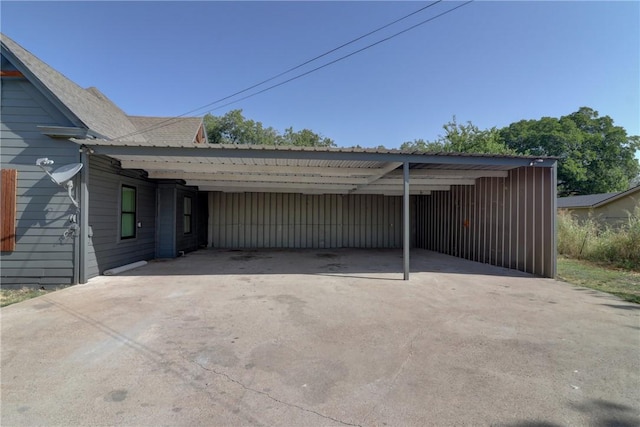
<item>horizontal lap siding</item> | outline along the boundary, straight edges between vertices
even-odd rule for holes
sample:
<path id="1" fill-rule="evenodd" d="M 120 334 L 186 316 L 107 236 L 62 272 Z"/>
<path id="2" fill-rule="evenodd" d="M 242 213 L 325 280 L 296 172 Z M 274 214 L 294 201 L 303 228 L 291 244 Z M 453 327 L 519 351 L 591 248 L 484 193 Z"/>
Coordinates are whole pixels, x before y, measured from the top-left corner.
<path id="1" fill-rule="evenodd" d="M 397 248 L 402 246 L 402 198 L 373 195 L 308 195 L 288 193 L 229 193 L 211 192 L 209 202 L 209 242 L 212 247 L 225 248 L 334 248 L 345 247 L 368 248 Z"/>
<path id="2" fill-rule="evenodd" d="M 142 260 L 148 260 L 155 258 L 156 196 L 156 184 L 137 177 L 133 171 L 124 172 L 120 169 L 116 160 L 100 156 L 91 156 L 89 166 L 89 223 L 92 233 L 89 243 L 87 257 L 87 271 L 88 277 L 93 277 L 109 269 Z M 128 185 L 136 188 L 137 202 L 137 215 L 136 222 L 140 222 L 142 226 L 136 230 L 137 238 L 121 240 L 119 236 L 120 206 L 120 190 L 122 185 Z"/>
<path id="3" fill-rule="evenodd" d="M 79 162 L 78 145 L 67 140 L 55 140 L 43 135 L 38 129 L 37 125 L 66 126 L 72 125 L 59 111 L 26 80 L 18 79 L 2 79 L 1 87 L 0 138 L 2 142 L 1 153 L 2 169 L 17 169 L 16 230 L 16 244 L 14 252 L 3 252 L 0 256 L 2 265 L 1 274 L 2 285 L 53 285 L 74 283 L 74 238 L 64 238 L 63 234 L 68 228 L 70 215 L 76 212 L 68 197 L 66 190 L 52 182 L 35 163 L 38 158 L 47 157 L 54 161 L 53 169 L 67 164 Z"/>
<path id="4" fill-rule="evenodd" d="M 479 178 L 474 186 L 453 186 L 449 192 L 434 191 L 430 196 L 419 196 L 416 202 L 417 246 L 475 261 L 515 269 L 545 277 L 552 277 L 555 273 L 555 225 L 553 169 L 549 168 L 522 167 L 510 171 L 507 178 Z"/>

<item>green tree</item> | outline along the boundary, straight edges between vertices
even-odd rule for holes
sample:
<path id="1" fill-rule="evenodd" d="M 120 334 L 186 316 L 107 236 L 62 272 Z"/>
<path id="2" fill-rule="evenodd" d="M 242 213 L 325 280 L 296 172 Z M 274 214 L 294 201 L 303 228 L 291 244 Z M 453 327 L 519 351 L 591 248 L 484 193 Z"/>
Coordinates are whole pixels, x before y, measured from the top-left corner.
<path id="1" fill-rule="evenodd" d="M 631 180 L 640 173 L 640 165 L 635 157 L 636 150 L 640 148 L 640 139 L 636 136 L 628 136 L 625 129 L 619 126 L 614 126 L 613 121 L 609 116 L 599 117 L 598 112 L 588 107 L 582 107 L 576 112 L 559 118 L 545 117 L 538 120 L 522 120 L 500 130 L 500 134 L 508 147 L 520 153 L 541 156 L 558 157 L 558 193 L 562 196 L 577 194 L 594 194 L 626 190 Z"/>
<path id="2" fill-rule="evenodd" d="M 281 137 L 281 144 L 285 145 L 302 146 L 332 147 L 337 146 L 332 139 L 324 137 L 308 129 L 303 129 L 297 132 L 294 132 L 292 127 L 288 127 Z"/>
<path id="3" fill-rule="evenodd" d="M 317 146 L 328 147 L 335 146 L 334 141 L 308 129 L 294 132 L 292 127 L 287 128 L 283 135 L 271 127 L 266 127 L 261 123 L 244 117 L 240 108 L 228 112 L 222 116 L 205 115 L 204 122 L 210 144 L 247 144 L 272 145 Z"/>
<path id="4" fill-rule="evenodd" d="M 230 111 L 222 116 L 214 116 L 210 114 L 205 115 L 204 120 L 206 130 L 210 142 L 218 144 L 250 144 L 277 145 L 279 136 L 277 131 L 270 127 L 264 127 L 262 123 L 247 119 L 242 114 L 242 110 L 238 109 Z"/>
<path id="5" fill-rule="evenodd" d="M 469 121 L 465 124 L 458 124 L 455 117 L 451 121 L 443 125 L 444 135 L 440 135 L 436 141 L 428 142 L 422 139 L 418 139 L 403 143 L 400 148 L 403 150 L 428 152 L 450 152 L 465 153 L 488 154 L 516 154 L 515 150 L 508 148 L 504 143 L 498 129 L 494 128 L 483 130 L 480 129 Z"/>

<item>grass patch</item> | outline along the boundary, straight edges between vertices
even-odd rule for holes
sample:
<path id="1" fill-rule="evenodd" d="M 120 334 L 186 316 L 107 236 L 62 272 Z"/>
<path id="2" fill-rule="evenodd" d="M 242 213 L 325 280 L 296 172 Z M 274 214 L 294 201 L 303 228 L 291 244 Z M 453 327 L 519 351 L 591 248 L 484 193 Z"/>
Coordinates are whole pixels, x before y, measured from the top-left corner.
<path id="1" fill-rule="evenodd" d="M 49 290 L 24 287 L 20 289 L 0 289 L 0 307 L 6 306 L 49 293 L 62 288 L 63 287 L 59 287 Z"/>
<path id="2" fill-rule="evenodd" d="M 627 301 L 640 304 L 640 272 L 629 271 L 613 268 L 609 265 L 596 264 L 582 260 L 571 259 L 559 256 L 558 259 L 558 278 L 569 283 L 609 293 L 617 296 Z"/>
<path id="3" fill-rule="evenodd" d="M 630 270 L 640 271 L 640 205 L 632 213 L 628 212 L 628 221 L 618 227 L 613 228 L 604 225 L 592 218 L 582 221 L 577 220 L 570 213 L 563 211 L 558 213 L 558 253 L 574 259 L 582 259 L 597 263 L 603 263 Z"/>

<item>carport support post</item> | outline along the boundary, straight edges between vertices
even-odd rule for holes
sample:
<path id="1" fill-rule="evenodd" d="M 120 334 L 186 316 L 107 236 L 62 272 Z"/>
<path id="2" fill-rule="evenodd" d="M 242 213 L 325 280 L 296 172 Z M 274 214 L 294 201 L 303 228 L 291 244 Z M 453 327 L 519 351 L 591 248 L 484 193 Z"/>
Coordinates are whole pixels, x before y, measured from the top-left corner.
<path id="1" fill-rule="evenodd" d="M 404 280 L 409 280 L 410 252 L 410 220 L 409 209 L 410 205 L 409 186 L 409 163 L 404 161 L 403 166 L 403 251 L 404 273 Z"/>

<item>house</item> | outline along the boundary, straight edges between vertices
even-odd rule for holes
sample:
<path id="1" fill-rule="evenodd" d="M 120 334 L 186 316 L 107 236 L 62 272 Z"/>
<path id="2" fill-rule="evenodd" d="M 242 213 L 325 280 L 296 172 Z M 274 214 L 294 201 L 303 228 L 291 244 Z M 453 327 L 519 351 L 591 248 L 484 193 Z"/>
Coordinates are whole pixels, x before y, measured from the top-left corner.
<path id="1" fill-rule="evenodd" d="M 636 186 L 625 191 L 599 194 L 573 196 L 558 198 L 557 205 L 558 209 L 567 211 L 575 218 L 579 221 L 584 221 L 591 218 L 597 221 L 601 224 L 616 227 L 627 223 L 630 215 L 632 215 L 636 209 L 640 209 L 640 186 Z"/>
<path id="2" fill-rule="evenodd" d="M 206 208 L 206 200 L 199 199 L 197 191 L 175 180 L 161 181 L 148 179 L 146 172 L 139 170 L 123 170 L 114 159 L 104 156 L 88 156 L 72 138 L 118 140 L 145 145 L 156 139 L 171 142 L 199 144 L 207 143 L 202 118 L 183 118 L 178 121 L 160 117 L 128 116 L 96 88 L 83 89 L 21 47 L 3 34 L 1 44 L 2 124 L 2 158 L 3 178 L 9 178 L 9 170 L 17 177 L 14 189 L 3 188 L 2 282 L 4 286 L 15 284 L 70 284 L 100 274 L 105 270 L 135 261 L 151 259 L 157 256 L 173 256 L 181 251 L 191 251 L 206 243 L 206 229 L 201 227 L 199 217 Z M 84 182 L 92 198 L 87 210 L 91 223 L 86 247 L 80 254 L 79 240 L 74 229 L 79 218 L 65 191 L 53 183 L 36 165 L 37 158 L 46 158 L 54 161 L 53 167 L 85 162 L 84 169 L 89 171 Z M 158 210 L 157 200 L 161 196 L 163 206 L 175 206 L 180 210 L 185 202 L 191 203 L 192 223 L 176 221 L 173 227 L 164 227 L 158 234 L 158 222 L 175 220 Z M 15 191 L 15 204 L 7 199 L 11 191 Z M 13 206 L 13 213 L 5 211 Z M 13 214 L 16 222 L 9 222 Z"/>
<path id="3" fill-rule="evenodd" d="M 106 270 L 142 260 L 173 257 L 200 248 L 402 248 L 404 279 L 409 279 L 410 247 L 421 248 L 552 278 L 556 273 L 555 247 L 556 159 L 522 156 L 423 153 L 379 149 L 229 145 L 209 144 L 201 118 L 168 118 L 128 116 L 96 88 L 83 89 L 2 34 L 1 100 L 2 232 L 2 285 L 82 284 Z M 58 186 L 44 171 L 52 159 L 52 172 L 66 178 Z"/>

